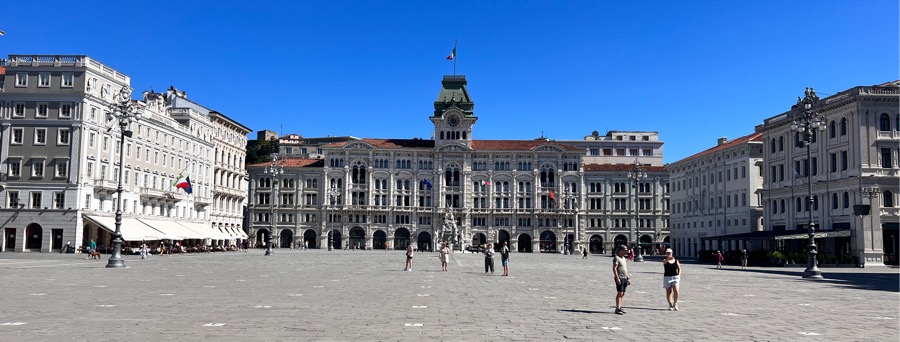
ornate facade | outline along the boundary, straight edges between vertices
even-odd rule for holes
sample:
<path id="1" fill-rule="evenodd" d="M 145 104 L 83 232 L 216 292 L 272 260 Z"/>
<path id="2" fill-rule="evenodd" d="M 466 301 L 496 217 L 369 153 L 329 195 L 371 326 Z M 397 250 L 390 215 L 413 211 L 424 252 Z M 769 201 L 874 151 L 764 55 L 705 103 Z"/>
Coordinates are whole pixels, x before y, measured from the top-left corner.
<path id="1" fill-rule="evenodd" d="M 277 161 L 285 172 L 275 175 L 265 172 L 271 163 L 249 165 L 251 200 L 249 204 L 251 235 L 263 242 L 272 227 L 279 247 L 304 244 L 313 249 L 332 243 L 335 248 L 404 248 L 412 241 L 419 249 L 430 250 L 445 236 L 445 218 L 455 220 L 457 248 L 509 241 L 512 250 L 524 252 L 575 250 L 588 247 L 594 254 L 611 250 L 609 246 L 641 240 L 649 251 L 668 237 L 668 175 L 661 165 L 661 145 L 655 132 L 625 132 L 623 136 L 647 136 L 630 143 L 628 139 L 594 139 L 576 144 L 542 138 L 531 140 L 476 140 L 474 106 L 467 90 L 465 76 L 445 76 L 430 119 L 434 126 L 433 139 L 367 139 L 349 138 L 316 146 L 321 158 L 285 158 Z M 615 146 L 623 150 L 622 164 L 586 163 L 593 149 L 578 144 Z M 632 187 L 628 175 L 633 160 L 639 160 L 649 177 Z M 633 148 L 640 141 L 659 148 Z"/>
<path id="2" fill-rule="evenodd" d="M 126 127 L 124 148 L 120 145 L 122 132 L 114 118 L 107 116 L 113 97 L 122 87 L 130 87 L 130 77 L 87 56 L 73 55 L 11 55 L 5 66 L 7 71 L 0 96 L 0 117 L 2 121 L 0 152 L 0 226 L 3 230 L 2 249 L 6 251 L 59 251 L 67 242 L 76 247 L 94 240 L 100 245 L 108 245 L 114 228 L 119 172 L 123 167 L 122 232 L 127 244 L 138 244 L 142 240 L 192 240 L 191 243 L 223 244 L 246 236 L 239 229 L 215 230 L 211 228 L 209 210 L 212 194 L 216 119 L 203 107 L 187 100 L 184 93 L 171 87 L 166 93 L 144 92 L 142 100 L 133 102 L 141 108 L 142 119 Z M 173 186 L 180 175 L 189 176 L 193 184 L 193 196 Z M 232 215 L 240 215 L 242 208 L 236 208 Z M 124 166 L 118 162 L 124 153 Z"/>

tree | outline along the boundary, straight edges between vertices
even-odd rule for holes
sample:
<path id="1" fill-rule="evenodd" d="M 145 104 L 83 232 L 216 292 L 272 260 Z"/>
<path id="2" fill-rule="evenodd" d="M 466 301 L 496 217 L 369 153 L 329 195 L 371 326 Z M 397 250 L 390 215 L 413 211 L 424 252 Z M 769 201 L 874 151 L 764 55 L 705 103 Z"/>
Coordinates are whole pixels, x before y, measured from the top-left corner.
<path id="1" fill-rule="evenodd" d="M 246 165 L 250 165 L 272 161 L 272 155 L 280 150 L 278 140 L 273 138 L 269 140 L 250 141 L 248 144 L 246 156 Z"/>

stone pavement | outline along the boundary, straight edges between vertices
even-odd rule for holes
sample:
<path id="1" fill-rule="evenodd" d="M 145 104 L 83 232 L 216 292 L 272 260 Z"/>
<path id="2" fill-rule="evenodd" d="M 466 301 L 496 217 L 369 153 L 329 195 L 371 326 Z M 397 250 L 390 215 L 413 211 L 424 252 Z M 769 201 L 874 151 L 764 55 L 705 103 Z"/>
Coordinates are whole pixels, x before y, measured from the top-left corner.
<path id="1" fill-rule="evenodd" d="M 732 266 L 717 271 L 712 265 L 684 263 L 680 312 L 668 312 L 662 285 L 662 267 L 657 258 L 628 265 L 634 281 L 625 298 L 626 316 L 613 315 L 614 294 L 610 257 L 592 255 L 587 258 L 554 254 L 511 254 L 511 277 L 503 277 L 498 256 L 494 275 L 484 275 L 482 255 L 453 253 L 449 272 L 439 272 L 437 253 L 417 253 L 412 273 L 403 271 L 403 251 L 294 251 L 278 249 L 275 256 L 265 257 L 261 249 L 247 253 L 189 254 L 141 259 L 126 255 L 126 269 L 105 269 L 106 260 L 89 262 L 81 255 L 55 254 L 0 253 L 1 300 L 0 309 L 0 341 L 211 341 L 410 340 L 489 341 L 564 340 L 663 341 L 897 341 L 900 336 L 900 277 L 896 268 L 822 268 L 826 281 L 801 280 L 802 268 L 740 268 Z"/>

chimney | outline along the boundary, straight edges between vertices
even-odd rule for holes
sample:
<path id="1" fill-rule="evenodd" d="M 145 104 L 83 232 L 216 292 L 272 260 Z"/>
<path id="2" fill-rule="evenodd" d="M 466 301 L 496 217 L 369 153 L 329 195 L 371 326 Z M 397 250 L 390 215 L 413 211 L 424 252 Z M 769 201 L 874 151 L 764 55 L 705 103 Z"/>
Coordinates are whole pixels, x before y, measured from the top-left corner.
<path id="1" fill-rule="evenodd" d="M 721 146 L 722 145 L 728 141 L 727 137 L 721 137 L 717 139 L 717 146 Z"/>

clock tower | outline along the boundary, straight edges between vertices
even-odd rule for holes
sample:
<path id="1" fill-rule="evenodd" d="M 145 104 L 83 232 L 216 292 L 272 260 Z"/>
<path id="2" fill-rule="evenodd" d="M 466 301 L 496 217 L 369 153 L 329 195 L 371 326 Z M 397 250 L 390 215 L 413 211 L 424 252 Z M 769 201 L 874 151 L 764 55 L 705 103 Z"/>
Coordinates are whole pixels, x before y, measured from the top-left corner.
<path id="1" fill-rule="evenodd" d="M 434 103 L 435 112 L 430 118 L 434 125 L 434 132 L 435 148 L 440 148 L 446 145 L 464 145 L 471 150 L 472 129 L 477 119 L 473 113 L 474 105 L 466 88 L 467 81 L 464 75 L 444 75 L 442 82 L 442 87 L 437 99 Z"/>

